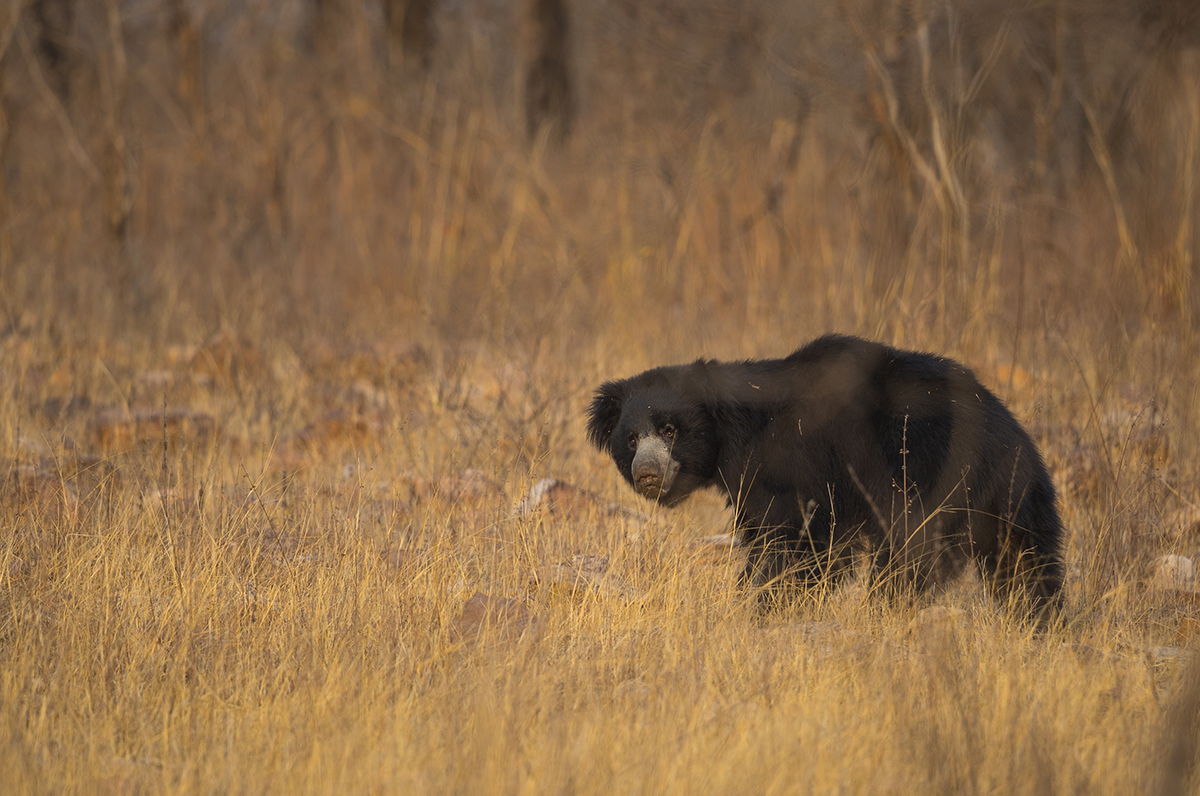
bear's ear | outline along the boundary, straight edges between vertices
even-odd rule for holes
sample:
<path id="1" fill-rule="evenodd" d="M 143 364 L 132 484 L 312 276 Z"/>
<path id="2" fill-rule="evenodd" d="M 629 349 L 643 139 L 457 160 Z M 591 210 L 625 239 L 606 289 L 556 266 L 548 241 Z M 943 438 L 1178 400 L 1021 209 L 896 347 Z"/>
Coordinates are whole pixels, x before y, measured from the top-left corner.
<path id="1" fill-rule="evenodd" d="M 597 391 L 589 408 L 588 438 L 599 450 L 611 453 L 610 438 L 620 419 L 625 398 L 625 381 L 614 381 L 603 384 Z"/>

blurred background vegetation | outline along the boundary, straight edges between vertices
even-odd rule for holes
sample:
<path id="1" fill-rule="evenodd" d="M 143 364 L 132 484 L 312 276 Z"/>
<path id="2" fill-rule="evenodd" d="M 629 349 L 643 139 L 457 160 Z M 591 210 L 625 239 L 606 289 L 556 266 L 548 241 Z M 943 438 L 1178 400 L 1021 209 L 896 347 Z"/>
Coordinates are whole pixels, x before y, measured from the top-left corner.
<path id="1" fill-rule="evenodd" d="M 1 136 L 0 289 L 9 326 L 28 316 L 68 336 L 80 312 L 95 320 L 84 334 L 150 329 L 169 340 L 223 324 L 298 344 L 306 334 L 401 334 L 415 339 L 525 345 L 569 328 L 575 344 L 624 333 L 634 349 L 753 353 L 768 341 L 776 354 L 825 329 L 838 327 L 954 349 L 978 323 L 1003 340 L 1038 325 L 1166 323 L 1189 332 L 1200 288 L 1192 277 L 1200 216 L 1196 198 L 1200 128 L 1200 11 L 1188 0 L 731 1 L 333 0 L 7 0 L 0 25 Z"/>

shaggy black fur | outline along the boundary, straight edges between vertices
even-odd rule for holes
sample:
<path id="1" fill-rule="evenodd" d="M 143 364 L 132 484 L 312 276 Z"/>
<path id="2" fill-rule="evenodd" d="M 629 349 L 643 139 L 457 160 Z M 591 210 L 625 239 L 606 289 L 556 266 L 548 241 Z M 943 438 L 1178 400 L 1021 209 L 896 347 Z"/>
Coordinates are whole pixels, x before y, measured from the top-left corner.
<path id="1" fill-rule="evenodd" d="M 749 587 L 767 587 L 787 579 L 807 584 L 835 583 L 848 572 L 855 548 L 872 550 L 874 582 L 919 591 L 972 559 L 998 598 L 1022 591 L 1037 610 L 1057 604 L 1062 584 L 1061 527 L 1053 484 L 1033 441 L 997 397 L 981 385 L 969 369 L 947 358 L 897 349 L 853 337 L 828 334 L 782 359 L 726 363 L 703 359 L 688 365 L 655 368 L 628 379 L 604 383 L 590 406 L 588 436 L 595 445 L 612 456 L 623 476 L 643 495 L 673 507 L 698 488 L 711 487 L 724 493 L 735 512 L 736 529 L 749 557 L 740 582 Z"/>

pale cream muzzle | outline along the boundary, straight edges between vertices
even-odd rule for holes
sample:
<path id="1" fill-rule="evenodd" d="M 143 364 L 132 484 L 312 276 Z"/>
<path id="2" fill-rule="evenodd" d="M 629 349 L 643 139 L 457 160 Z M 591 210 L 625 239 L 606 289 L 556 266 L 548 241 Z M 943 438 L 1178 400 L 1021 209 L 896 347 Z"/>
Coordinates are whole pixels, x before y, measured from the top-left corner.
<path id="1" fill-rule="evenodd" d="M 631 472 L 635 489 L 646 498 L 661 499 L 669 493 L 680 466 L 671 456 L 671 450 L 666 440 L 656 435 L 640 438 L 631 467 Z"/>

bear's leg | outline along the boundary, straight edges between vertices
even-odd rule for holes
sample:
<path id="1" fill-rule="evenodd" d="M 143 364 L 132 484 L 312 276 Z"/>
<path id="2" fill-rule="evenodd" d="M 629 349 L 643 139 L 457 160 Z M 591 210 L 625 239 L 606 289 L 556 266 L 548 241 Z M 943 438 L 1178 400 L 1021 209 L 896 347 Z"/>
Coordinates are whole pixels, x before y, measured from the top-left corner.
<path id="1" fill-rule="evenodd" d="M 919 578 L 916 570 L 910 563 L 906 565 L 900 553 L 896 553 L 890 543 L 885 541 L 875 551 L 872 557 L 868 583 L 868 593 L 875 595 L 894 605 L 900 604 L 902 600 L 913 598 L 923 590 L 927 579 Z"/>
<path id="2" fill-rule="evenodd" d="M 899 590 L 895 588 L 895 579 L 892 569 L 892 557 L 890 543 L 884 542 L 876 549 L 871 557 L 871 564 L 868 579 L 868 593 L 873 594 L 879 594 L 893 601 Z"/>
<path id="3" fill-rule="evenodd" d="M 981 577 L 987 584 L 993 599 L 1002 604 L 1014 599 L 1023 602 L 1022 608 L 1034 617 L 1042 618 L 1052 616 L 1061 606 L 1061 578 L 1057 561 L 1045 561 L 1033 551 L 1013 549 L 979 557 L 977 561 Z"/>
<path id="4" fill-rule="evenodd" d="M 1039 527 L 1037 512 L 1023 507 L 1013 521 L 998 520 L 993 531 L 995 544 L 976 551 L 976 561 L 981 576 L 995 600 L 1003 603 L 1015 598 L 1025 602 L 1024 608 L 1032 615 L 1040 619 L 1050 618 L 1061 607 L 1062 567 L 1056 552 L 1047 552 L 1037 549 Z"/>
<path id="5" fill-rule="evenodd" d="M 739 589 L 763 589 L 778 586 L 783 580 L 787 571 L 787 563 L 793 551 L 787 540 L 787 535 L 782 528 L 774 528 L 760 531 L 743 541 L 747 551 L 747 561 L 738 581 Z"/>
<path id="6" fill-rule="evenodd" d="M 871 591 L 883 595 L 885 599 L 895 602 L 902 598 L 912 598 L 921 595 L 942 578 L 943 571 L 952 567 L 944 541 L 947 533 L 946 517 L 937 511 L 929 516 L 913 511 L 903 527 L 898 524 L 887 533 L 877 548 L 873 557 L 868 585 Z"/>
<path id="7" fill-rule="evenodd" d="M 784 525 L 759 532 L 754 537 L 743 540 L 748 553 L 746 565 L 739 577 L 739 589 L 757 591 L 760 605 L 765 608 L 778 607 L 788 598 L 805 596 L 817 589 L 836 587 L 852 569 L 853 558 L 849 550 L 835 549 L 829 544 L 828 533 L 797 540 L 798 533 Z"/>

